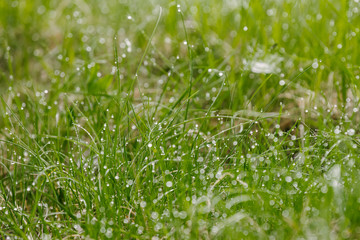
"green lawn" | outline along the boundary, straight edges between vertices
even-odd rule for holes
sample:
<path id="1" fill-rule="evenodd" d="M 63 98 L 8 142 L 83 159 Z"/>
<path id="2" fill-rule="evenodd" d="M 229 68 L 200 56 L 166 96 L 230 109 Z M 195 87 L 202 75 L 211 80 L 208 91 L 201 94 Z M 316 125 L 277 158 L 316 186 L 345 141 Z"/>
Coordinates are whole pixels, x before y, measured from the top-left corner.
<path id="1" fill-rule="evenodd" d="M 359 0 L 216 0 L 151 1 L 131 0 L 31 0 L 0 0 L 0 239 L 297 239 L 360 239 L 360 231 L 360 4 Z"/>

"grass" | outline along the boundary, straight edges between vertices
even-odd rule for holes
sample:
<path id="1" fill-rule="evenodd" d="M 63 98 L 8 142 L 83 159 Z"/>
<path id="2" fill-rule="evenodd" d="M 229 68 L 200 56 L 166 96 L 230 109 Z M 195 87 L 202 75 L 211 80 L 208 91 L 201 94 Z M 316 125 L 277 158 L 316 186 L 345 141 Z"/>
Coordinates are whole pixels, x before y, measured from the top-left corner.
<path id="1" fill-rule="evenodd" d="M 291 1 L 287 0 L 221 1 L 210 0 L 180 1 L 97 1 L 93 0 L 55 1 L 19 1 L 1 0 L 0 5 L 0 159 L 0 239 L 7 239 L 212 239 L 360 239 L 359 145 L 360 3 L 356 0 Z"/>

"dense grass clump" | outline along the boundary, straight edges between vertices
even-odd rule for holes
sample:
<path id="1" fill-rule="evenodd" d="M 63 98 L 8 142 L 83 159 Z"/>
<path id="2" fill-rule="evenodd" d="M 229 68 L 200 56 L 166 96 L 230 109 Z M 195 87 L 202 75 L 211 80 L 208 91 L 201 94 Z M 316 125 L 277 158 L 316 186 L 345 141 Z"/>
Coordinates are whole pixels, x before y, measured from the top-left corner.
<path id="1" fill-rule="evenodd" d="M 360 239 L 360 140 L 359 136 L 360 34 L 360 2 L 356 0 L 301 0 L 256 0 L 130 1 L 124 0 L 24 1 L 0 0 L 0 239 L 7 239 L 212 239 Z"/>

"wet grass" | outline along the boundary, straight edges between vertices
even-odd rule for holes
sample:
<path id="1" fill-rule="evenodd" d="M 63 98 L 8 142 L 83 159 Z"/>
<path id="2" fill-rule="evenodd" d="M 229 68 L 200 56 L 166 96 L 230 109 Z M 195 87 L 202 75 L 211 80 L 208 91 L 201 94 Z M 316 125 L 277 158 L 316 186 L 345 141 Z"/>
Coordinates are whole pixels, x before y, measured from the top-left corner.
<path id="1" fill-rule="evenodd" d="M 65 238 L 124 239 L 360 239 L 359 141 L 360 5 L 358 0 L 279 1 L 160 1 L 17 1 L 1 0 L 0 8 L 0 239 L 61 239 Z"/>

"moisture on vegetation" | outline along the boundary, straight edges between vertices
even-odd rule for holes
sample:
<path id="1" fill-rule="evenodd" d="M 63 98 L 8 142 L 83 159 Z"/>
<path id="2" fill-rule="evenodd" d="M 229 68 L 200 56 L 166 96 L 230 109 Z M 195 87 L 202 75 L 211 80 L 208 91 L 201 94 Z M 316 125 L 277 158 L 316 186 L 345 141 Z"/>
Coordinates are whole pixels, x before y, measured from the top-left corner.
<path id="1" fill-rule="evenodd" d="M 154 0 L 78 0 L 48 1 L 0 0 L 0 239 L 270 239 L 360 239 L 360 231 L 360 0 L 180 0 L 176 1 Z"/>

